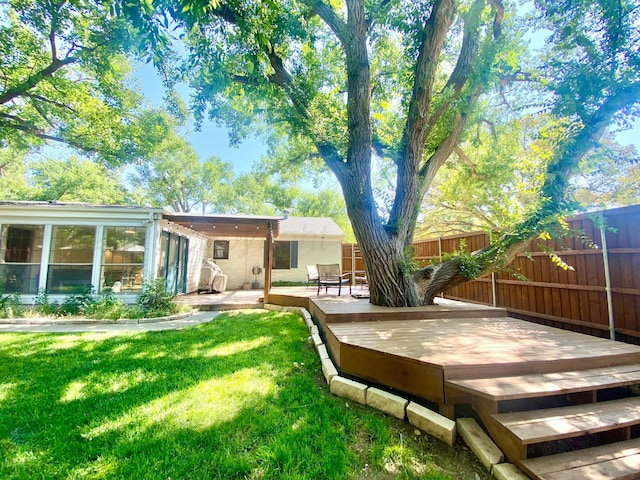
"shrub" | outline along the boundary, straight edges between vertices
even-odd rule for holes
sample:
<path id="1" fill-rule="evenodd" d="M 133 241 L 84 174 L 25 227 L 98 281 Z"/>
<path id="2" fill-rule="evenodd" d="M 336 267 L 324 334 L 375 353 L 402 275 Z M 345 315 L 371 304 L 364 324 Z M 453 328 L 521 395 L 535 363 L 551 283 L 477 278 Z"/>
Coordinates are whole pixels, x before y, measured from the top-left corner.
<path id="1" fill-rule="evenodd" d="M 21 300 L 20 294 L 17 292 L 10 295 L 0 295 L 0 318 L 13 318 L 21 316 L 22 313 Z"/>
<path id="2" fill-rule="evenodd" d="M 50 303 L 48 293 L 45 289 L 40 289 L 34 301 L 34 311 L 40 314 L 45 315 L 58 315 L 59 305 L 56 303 Z"/>
<path id="3" fill-rule="evenodd" d="M 100 297 L 96 299 L 94 303 L 88 306 L 85 312 L 88 317 L 96 319 L 108 319 L 115 320 L 129 316 L 128 315 L 128 309 L 124 302 L 117 297 L 111 290 L 105 290 Z"/>
<path id="4" fill-rule="evenodd" d="M 83 315 L 89 308 L 97 302 L 93 294 L 91 287 L 80 287 L 73 293 L 65 297 L 62 304 L 58 307 L 58 314 L 63 316 L 72 315 Z"/>
<path id="5" fill-rule="evenodd" d="M 178 311 L 177 305 L 173 301 L 176 295 L 166 290 L 165 280 L 161 278 L 154 281 L 145 282 L 142 294 L 138 298 L 136 305 L 141 311 L 144 316 L 161 316 L 173 314 Z"/>

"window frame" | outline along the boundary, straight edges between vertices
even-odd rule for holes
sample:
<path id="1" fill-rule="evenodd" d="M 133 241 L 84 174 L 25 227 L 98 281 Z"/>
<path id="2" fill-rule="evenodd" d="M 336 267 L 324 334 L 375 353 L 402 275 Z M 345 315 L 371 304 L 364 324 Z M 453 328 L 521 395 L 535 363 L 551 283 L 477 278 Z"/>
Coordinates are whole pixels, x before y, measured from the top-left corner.
<path id="1" fill-rule="evenodd" d="M 298 241 L 275 241 L 273 250 L 272 267 L 273 270 L 288 270 L 298 268 Z M 286 266 L 284 262 L 278 264 L 278 244 L 282 250 L 281 254 L 286 252 L 288 256 Z M 283 245 L 288 244 L 288 248 Z"/>
<path id="2" fill-rule="evenodd" d="M 213 260 L 229 260 L 230 241 L 228 240 L 214 240 L 213 245 Z M 217 256 L 217 246 L 221 246 L 222 256 Z"/>

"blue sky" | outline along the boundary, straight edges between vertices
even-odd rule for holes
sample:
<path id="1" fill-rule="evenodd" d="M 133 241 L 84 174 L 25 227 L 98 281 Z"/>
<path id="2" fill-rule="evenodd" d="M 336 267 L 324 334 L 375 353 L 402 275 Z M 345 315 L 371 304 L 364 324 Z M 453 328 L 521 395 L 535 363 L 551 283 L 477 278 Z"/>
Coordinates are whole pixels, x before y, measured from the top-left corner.
<path id="1" fill-rule="evenodd" d="M 196 131 L 192 123 L 187 136 L 200 158 L 204 160 L 213 155 L 221 159 L 232 163 L 236 174 L 248 171 L 254 162 L 267 152 L 264 142 L 256 138 L 250 138 L 246 140 L 237 147 L 230 147 L 226 129 L 217 126 L 209 120 L 205 120 L 200 131 Z M 163 103 L 164 87 L 152 64 L 134 63 L 135 70 L 134 75 L 138 80 L 142 91 L 155 105 L 161 107 Z M 188 90 L 186 86 L 179 90 L 188 105 L 189 100 L 188 95 Z"/>

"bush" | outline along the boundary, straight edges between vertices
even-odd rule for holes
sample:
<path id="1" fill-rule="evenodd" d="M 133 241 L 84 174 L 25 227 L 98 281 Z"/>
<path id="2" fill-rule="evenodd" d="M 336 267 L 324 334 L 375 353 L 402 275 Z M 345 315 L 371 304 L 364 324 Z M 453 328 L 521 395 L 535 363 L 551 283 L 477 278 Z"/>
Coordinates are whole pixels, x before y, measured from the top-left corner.
<path id="1" fill-rule="evenodd" d="M 136 305 L 140 310 L 143 316 L 151 317 L 152 316 L 162 316 L 174 314 L 179 310 L 177 306 L 173 301 L 176 295 L 166 290 L 165 280 L 161 278 L 154 281 L 145 282 L 142 293 L 138 299 Z M 130 317 L 133 318 L 140 318 L 138 317 Z"/>
<path id="2" fill-rule="evenodd" d="M 95 302 L 86 309 L 85 313 L 89 318 L 117 320 L 128 316 L 128 309 L 122 300 L 115 296 L 111 290 L 105 290 Z"/>
<path id="3" fill-rule="evenodd" d="M 48 292 L 44 289 L 40 289 L 34 301 L 34 311 L 40 314 L 45 315 L 58 315 L 59 307 L 58 303 L 50 303 L 49 301 Z"/>
<path id="4" fill-rule="evenodd" d="M 0 318 L 13 318 L 20 317 L 22 313 L 21 299 L 20 294 L 16 292 L 10 295 L 0 295 Z"/>
<path id="5" fill-rule="evenodd" d="M 58 315 L 64 316 L 71 315 L 83 315 L 97 302 L 93 294 L 91 287 L 80 287 L 73 293 L 64 298 L 63 302 L 58 309 Z"/>

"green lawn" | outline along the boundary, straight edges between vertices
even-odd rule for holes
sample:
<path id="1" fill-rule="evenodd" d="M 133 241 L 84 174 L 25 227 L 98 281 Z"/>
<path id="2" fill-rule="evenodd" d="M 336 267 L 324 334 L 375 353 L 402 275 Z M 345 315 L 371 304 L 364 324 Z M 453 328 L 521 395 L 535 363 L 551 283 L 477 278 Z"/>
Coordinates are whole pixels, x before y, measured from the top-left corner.
<path id="1" fill-rule="evenodd" d="M 425 435 L 416 435 L 409 425 L 328 393 L 315 352 L 307 339 L 308 334 L 301 318 L 291 313 L 252 310 L 222 314 L 210 323 L 179 331 L 120 334 L 0 334 L 0 478 L 5 479 L 188 479 L 277 478 L 300 479 L 487 478 L 486 473 L 465 447 L 451 448 Z"/>

